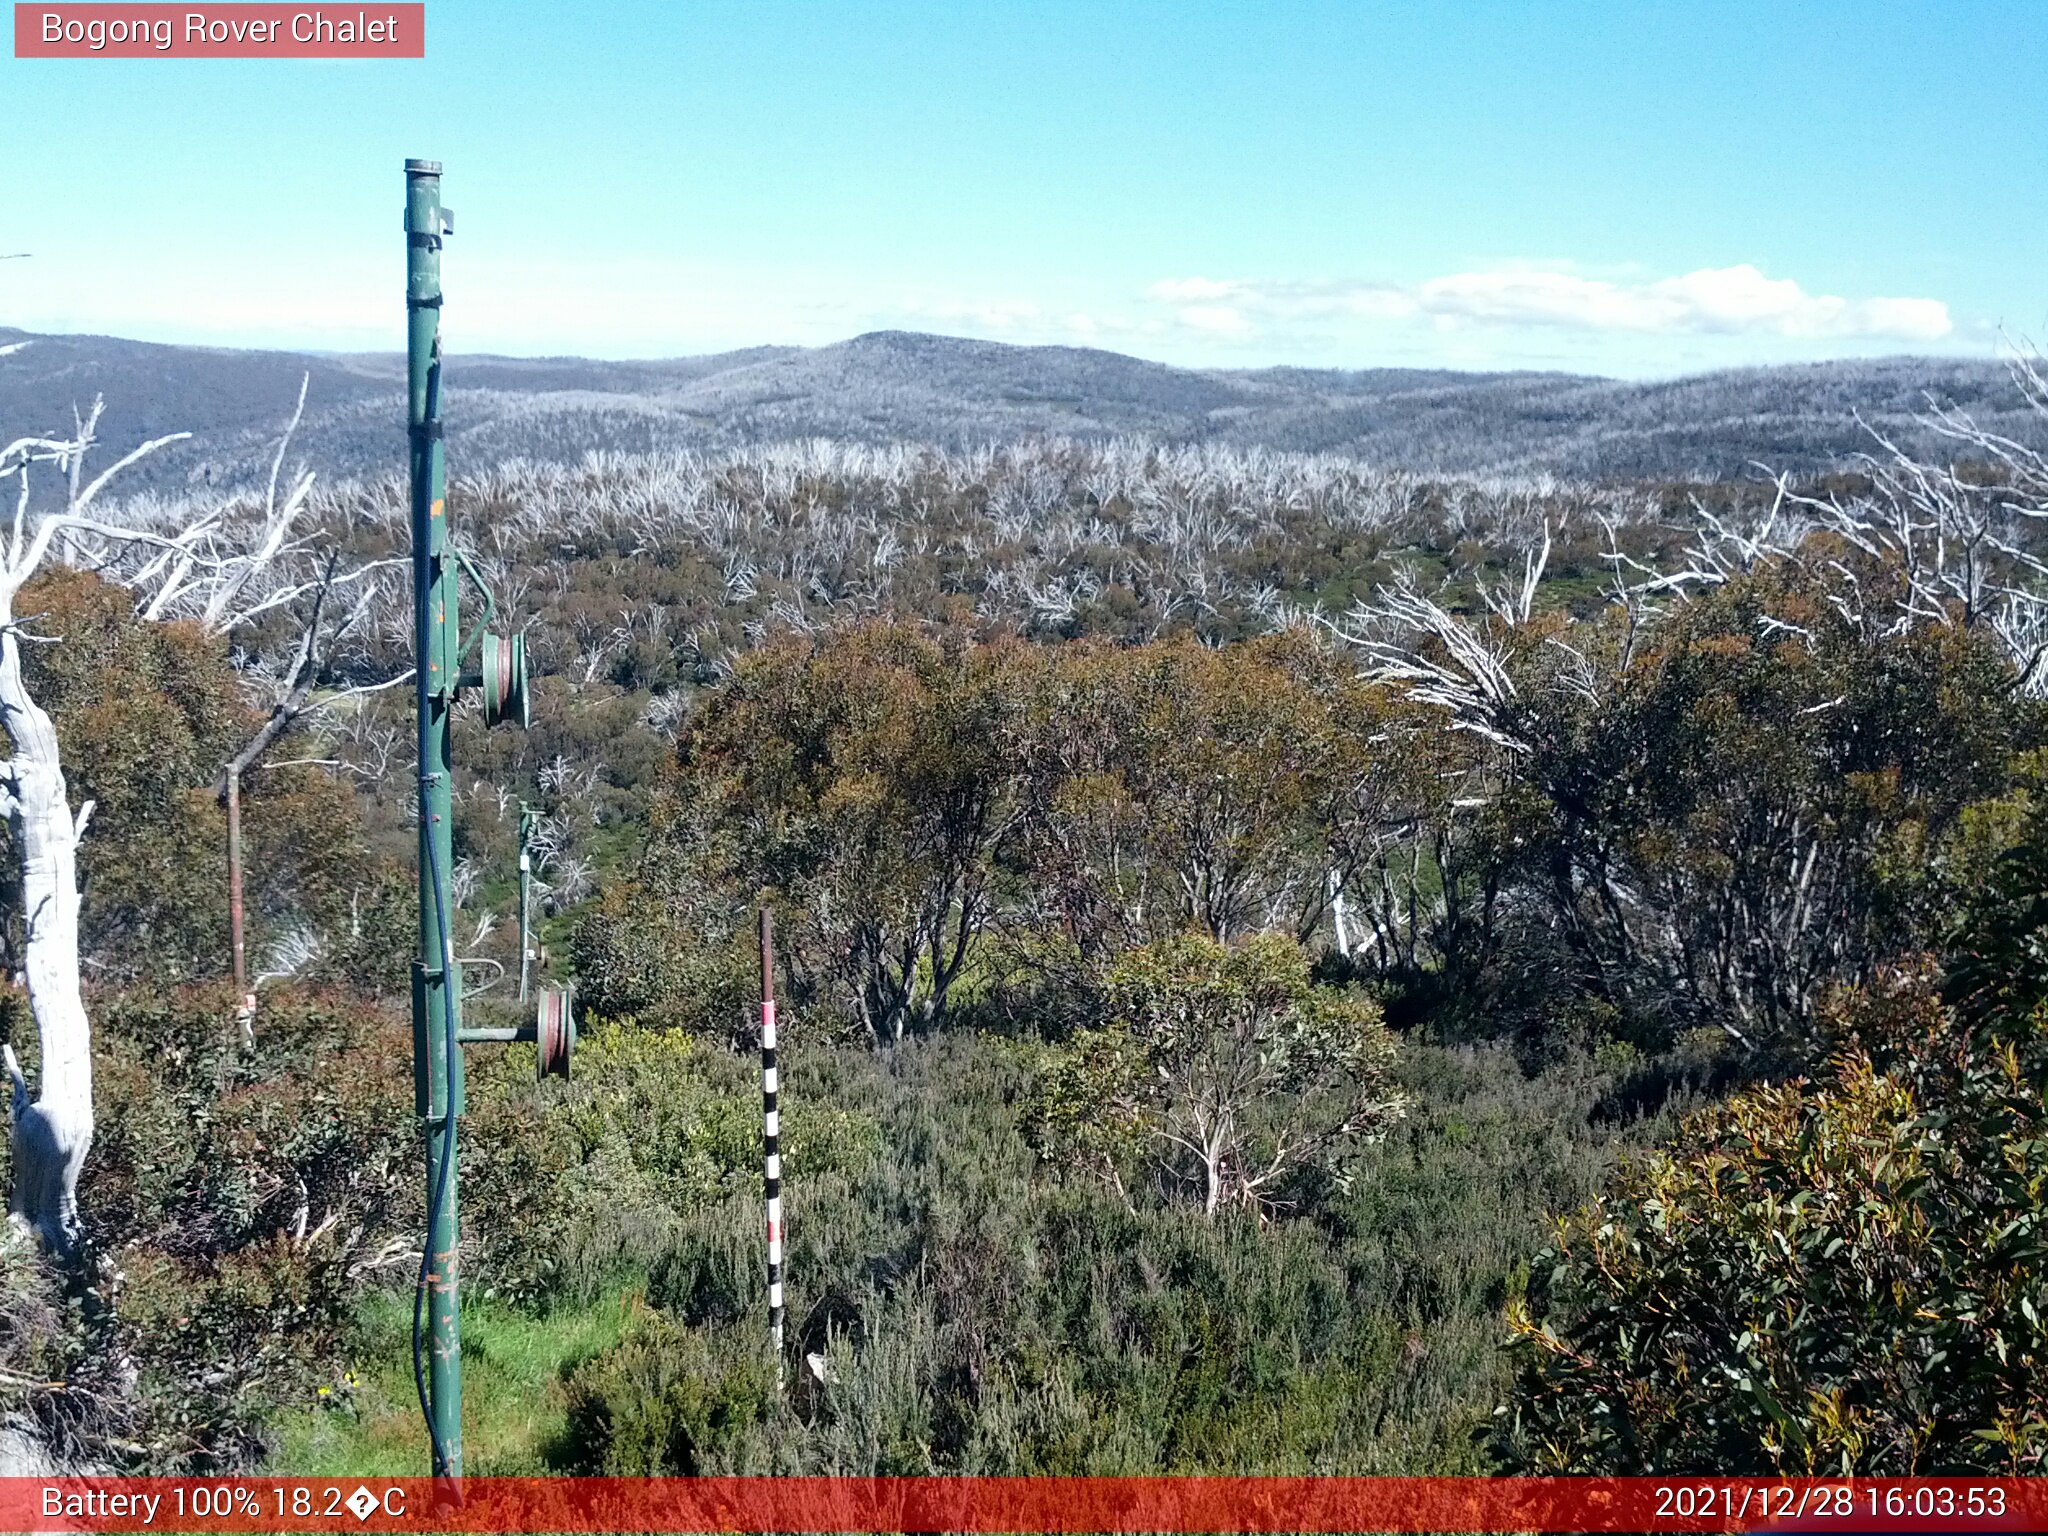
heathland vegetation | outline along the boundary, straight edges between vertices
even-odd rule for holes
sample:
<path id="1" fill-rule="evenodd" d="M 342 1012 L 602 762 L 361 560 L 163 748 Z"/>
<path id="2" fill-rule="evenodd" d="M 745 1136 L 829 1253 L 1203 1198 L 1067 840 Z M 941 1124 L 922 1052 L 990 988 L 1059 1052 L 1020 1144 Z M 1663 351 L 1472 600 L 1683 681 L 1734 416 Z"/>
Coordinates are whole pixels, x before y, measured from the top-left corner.
<path id="1" fill-rule="evenodd" d="M 2041 1076 L 2048 1047 L 2048 582 L 2048 468 L 2022 445 L 1949 417 L 1941 465 L 1885 451 L 1832 474 L 1687 485 L 1460 479 L 1379 472 L 1346 458 L 1051 439 L 981 450 L 807 444 L 501 465 L 456 479 L 455 522 L 530 635 L 539 675 L 530 732 L 459 722 L 455 885 L 474 1013 L 506 1013 L 519 804 L 537 808 L 548 971 L 576 987 L 587 1030 L 572 1084 L 534 1085 L 528 1047 L 474 1056 L 463 1174 L 474 1470 L 929 1472 L 2035 1470 L 2048 1443 Z M 96 806 L 78 842 L 97 1119 L 73 1253 L 8 1246 L 0 1389 L 17 1428 L 60 1456 L 131 1467 L 421 1470 L 403 1333 L 423 1209 L 405 1010 L 413 934 L 408 693 L 409 628 L 398 486 L 372 479 L 309 492 L 269 564 L 211 607 L 169 584 L 226 568 L 280 524 L 275 493 L 219 506 L 196 543 L 192 497 L 139 497 L 119 513 L 160 543 L 75 538 L 15 596 L 23 684 L 54 720 L 74 801 Z M 762 1297 L 753 917 L 765 904 L 781 933 L 790 1344 L 779 1392 Z M 232 989 L 223 772 L 282 710 L 287 720 L 239 781 L 253 1016 Z M 33 1078 L 35 1030 L 17 990 L 0 1021 Z M 9 970 L 32 920 L 10 886 Z"/>

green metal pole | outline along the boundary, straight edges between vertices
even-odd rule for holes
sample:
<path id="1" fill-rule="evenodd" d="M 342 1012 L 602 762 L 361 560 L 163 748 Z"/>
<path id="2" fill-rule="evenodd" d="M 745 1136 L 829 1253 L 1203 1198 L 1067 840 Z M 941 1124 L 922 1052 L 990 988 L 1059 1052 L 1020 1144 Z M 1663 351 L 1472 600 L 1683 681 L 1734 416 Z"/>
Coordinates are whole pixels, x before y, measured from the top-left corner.
<path id="1" fill-rule="evenodd" d="M 416 1099 L 425 1130 L 429 1219 L 422 1273 L 427 1317 L 425 1394 L 436 1478 L 460 1477 L 462 1469 L 458 1270 L 457 1123 L 463 1107 L 463 1074 L 459 1047 L 460 975 L 453 958 L 452 898 L 448 883 L 452 861 L 450 726 L 457 685 L 458 626 L 455 565 L 449 551 L 441 422 L 440 252 L 447 224 L 441 204 L 439 162 L 409 160 L 406 165 L 408 289 L 408 421 L 416 632 L 421 924 L 413 991 Z"/>

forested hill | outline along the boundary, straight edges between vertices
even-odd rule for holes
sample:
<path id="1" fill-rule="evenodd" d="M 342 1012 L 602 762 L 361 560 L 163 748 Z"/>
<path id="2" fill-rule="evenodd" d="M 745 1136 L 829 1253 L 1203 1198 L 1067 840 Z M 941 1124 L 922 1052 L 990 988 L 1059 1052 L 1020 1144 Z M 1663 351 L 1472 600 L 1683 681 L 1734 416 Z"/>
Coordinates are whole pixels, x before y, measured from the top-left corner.
<path id="1" fill-rule="evenodd" d="M 714 448 L 807 436 L 870 442 L 920 440 L 956 447 L 1044 434 L 1145 437 L 1358 456 L 1376 467 L 1463 473 L 1552 473 L 1577 477 L 1674 479 L 1739 475 L 1756 463 L 1801 471 L 1828 466 L 1870 445 L 1866 422 L 1914 451 L 1939 458 L 1942 447 L 1918 420 L 1932 402 L 1958 406 L 1991 430 L 2037 434 L 1998 361 L 1902 358 L 1740 370 L 1646 383 L 1553 373 L 1464 373 L 1415 369 L 1195 371 L 1086 348 L 1020 346 L 912 333 L 878 332 L 816 349 L 765 347 L 694 358 L 643 362 L 455 356 L 449 366 L 448 434 L 460 465 L 518 457 L 577 460 L 588 449 Z M 327 475 L 368 472 L 400 462 L 401 356 L 235 351 L 84 336 L 43 336 L 0 367 L 0 416 L 25 428 L 69 424 L 43 418 L 102 392 L 108 400 L 105 440 L 115 450 L 160 432 L 190 430 L 195 440 L 154 464 L 157 481 L 234 477 L 272 440 L 305 371 L 313 375 L 300 449 Z M 0 345 L 28 337 L 0 327 Z"/>

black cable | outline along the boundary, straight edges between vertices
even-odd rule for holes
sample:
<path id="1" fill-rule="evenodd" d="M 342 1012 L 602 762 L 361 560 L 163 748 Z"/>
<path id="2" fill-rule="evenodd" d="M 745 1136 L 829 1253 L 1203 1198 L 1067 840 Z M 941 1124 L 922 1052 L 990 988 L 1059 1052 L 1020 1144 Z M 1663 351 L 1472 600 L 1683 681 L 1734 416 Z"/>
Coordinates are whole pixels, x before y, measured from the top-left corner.
<path id="1" fill-rule="evenodd" d="M 429 771 L 424 726 L 432 704 L 428 664 L 435 621 L 424 598 L 424 580 L 432 563 L 431 538 L 416 520 L 415 537 L 419 563 L 415 573 L 417 617 L 417 705 L 421 727 L 418 771 L 419 819 L 424 865 L 433 893 L 444 992 L 443 1161 L 429 1198 L 420 1272 L 415 1290 L 412 1325 L 412 1357 L 418 1402 L 429 1434 L 434 1477 L 441 1479 L 451 1476 L 449 1452 L 437 1429 L 429 1399 L 423 1342 L 423 1312 L 428 1301 L 432 1271 L 434 1231 L 451 1191 L 456 1161 L 456 1090 L 460 1069 L 457 1025 L 459 994 L 444 873 L 439 860 L 430 819 L 430 787 L 441 775 Z M 441 342 L 437 325 L 426 383 L 425 421 L 409 428 L 420 459 L 414 473 L 426 472 L 432 491 L 433 443 L 443 436 L 440 416 Z M 456 1262 L 459 1232 L 449 1257 Z M 437 294 L 430 307 L 441 306 Z"/>
<path id="2" fill-rule="evenodd" d="M 418 1402 L 429 1434 L 434 1476 L 447 1476 L 450 1462 L 430 1405 L 423 1345 L 423 1312 L 428 1298 L 432 1271 L 434 1231 L 446 1202 L 454 1170 L 455 1088 L 458 1066 L 456 976 L 446 894 L 430 821 L 430 786 L 440 775 L 429 771 L 425 725 L 432 703 L 428 667 L 434 619 L 424 598 L 424 583 L 432 561 L 431 538 L 416 518 L 417 708 L 419 716 L 418 811 L 424 866 L 433 892 L 444 995 L 445 1054 L 444 1067 L 444 1153 L 441 1170 L 430 1192 L 420 1272 L 416 1283 L 412 1324 L 412 1358 Z M 440 436 L 440 339 L 437 325 L 426 383 L 425 422 L 412 429 L 419 460 L 414 467 L 415 476 L 432 473 L 432 441 Z M 428 1111 L 432 1109 L 430 1069 Z"/>
<path id="3" fill-rule="evenodd" d="M 448 1455 L 435 1423 L 429 1400 L 423 1349 L 423 1313 L 431 1277 L 433 1233 L 446 1198 L 455 1163 L 453 1139 L 457 1053 L 459 1049 L 451 1008 L 444 1010 L 446 1056 L 444 1063 L 444 1154 L 441 1168 L 430 1198 L 421 1267 L 415 1293 L 412 1333 L 412 1351 L 416 1390 L 431 1442 L 435 1477 L 447 1475 Z M 425 827 L 428 786 L 439 775 L 420 774 L 420 786 L 423 839 L 435 901 L 445 991 L 451 998 L 456 984 L 452 944 L 438 858 L 429 829 Z"/>

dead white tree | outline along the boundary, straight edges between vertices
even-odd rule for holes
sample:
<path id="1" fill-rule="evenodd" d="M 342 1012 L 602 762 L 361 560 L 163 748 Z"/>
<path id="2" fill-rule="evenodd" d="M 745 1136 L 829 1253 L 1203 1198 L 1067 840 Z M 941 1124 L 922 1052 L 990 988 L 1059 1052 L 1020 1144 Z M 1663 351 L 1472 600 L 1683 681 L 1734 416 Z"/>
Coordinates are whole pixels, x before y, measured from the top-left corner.
<path id="1" fill-rule="evenodd" d="M 79 1237 L 76 1184 L 93 1136 L 91 1029 L 81 986 L 79 848 L 93 805 L 72 806 L 53 720 L 29 693 L 22 646 L 62 638 L 29 634 L 15 608 L 22 587 L 47 564 L 60 561 L 92 568 L 137 592 L 137 613 L 146 619 L 187 618 L 224 635 L 288 604 L 309 604 L 310 615 L 278 700 L 246 755 L 253 762 L 309 704 L 310 670 L 365 609 L 361 596 L 338 628 L 321 622 L 336 589 L 353 584 L 365 592 L 388 561 L 368 562 L 340 574 L 333 558 L 311 558 L 309 539 L 293 536 L 313 483 L 303 472 L 280 499 L 277 482 L 290 432 L 281 444 L 258 516 L 249 520 L 232 505 L 198 508 L 180 504 L 150 527 L 112 523 L 93 515 L 97 500 L 123 470 L 187 433 L 172 434 L 143 443 L 88 482 L 83 473 L 104 406 L 98 399 L 68 437 L 24 436 L 0 448 L 0 487 L 14 482 L 14 520 L 0 552 L 0 719 L 13 753 L 0 767 L 0 801 L 12 828 L 21 877 L 23 938 L 21 978 L 39 1034 L 39 1081 L 34 1097 L 10 1044 L 3 1053 L 12 1088 L 12 1214 L 61 1256 L 73 1253 Z M 46 470 L 63 488 L 60 505 L 34 517 L 31 492 Z"/>
<path id="2" fill-rule="evenodd" d="M 242 824 L 242 792 L 245 780 L 295 724 L 314 711 L 402 683 L 411 677 L 411 670 L 377 682 L 318 691 L 317 687 L 338 646 L 363 623 L 378 594 L 368 582 L 357 586 L 350 602 L 337 608 L 331 599 L 351 580 L 369 576 L 375 567 L 395 562 L 378 562 L 340 573 L 338 557 L 330 554 L 310 590 L 298 592 L 299 637 L 282 667 L 245 668 L 245 676 L 266 695 L 267 710 L 255 731 L 222 767 L 213 786 L 227 818 L 231 967 L 241 1008 L 241 1025 L 245 1047 L 252 1044 L 257 988 L 248 978 L 246 951 L 246 914 Z M 307 758 L 305 764 L 332 764 L 332 759 Z"/>
<path id="3" fill-rule="evenodd" d="M 1551 547 L 1547 526 L 1541 548 L 1525 551 L 1523 581 L 1482 590 L 1487 615 L 1475 620 L 1452 611 L 1436 596 L 1422 590 L 1405 566 L 1369 600 L 1360 600 L 1342 620 L 1323 624 L 1337 642 L 1357 647 L 1367 659 L 1365 675 L 1418 701 L 1445 710 L 1453 729 L 1469 732 L 1516 756 L 1528 751 L 1509 719 L 1518 691 L 1512 668 L 1519 630 L 1528 624 Z"/>
<path id="4" fill-rule="evenodd" d="M 1819 524 L 1865 555 L 1897 568 L 1902 579 L 1884 595 L 1866 594 L 1852 572 L 1836 563 L 1846 580 L 1830 601 L 1843 618 L 1860 628 L 1895 633 L 1922 626 L 1987 631 L 2002 645 L 2015 670 L 2019 690 L 2037 697 L 2048 690 L 2048 481 L 2048 455 L 2015 439 L 1980 428 L 1965 412 L 1936 404 L 1922 422 L 1951 444 L 1953 455 L 1945 464 L 1918 461 L 1873 428 L 1877 451 L 1858 458 L 1870 488 L 1853 498 L 1802 501 Z M 2014 383 L 2036 421 L 2048 426 L 2048 387 L 2032 354 L 2021 354 L 2011 364 Z"/>
<path id="5" fill-rule="evenodd" d="M 72 537 L 117 543 L 142 542 L 176 554 L 202 542 L 202 527 L 167 536 L 103 524 L 89 514 L 96 500 L 118 473 L 185 433 L 146 441 L 88 484 L 81 484 L 83 466 L 102 409 L 98 401 L 70 439 L 25 436 L 0 448 L 0 486 L 17 481 L 13 523 L 0 554 L 0 719 L 13 753 L 0 767 L 0 804 L 9 819 L 19 866 L 25 930 L 22 975 L 39 1041 L 39 1083 L 34 1098 L 10 1043 L 3 1052 L 12 1090 L 12 1218 L 33 1228 L 52 1252 L 69 1257 L 79 1239 L 76 1188 L 94 1131 L 90 1024 L 81 987 L 77 849 L 94 807 L 71 805 L 54 722 L 30 693 L 22 662 L 23 646 L 37 638 L 26 633 L 15 606 L 21 589 Z M 31 471 L 51 465 L 66 486 L 62 507 L 31 520 Z"/>

